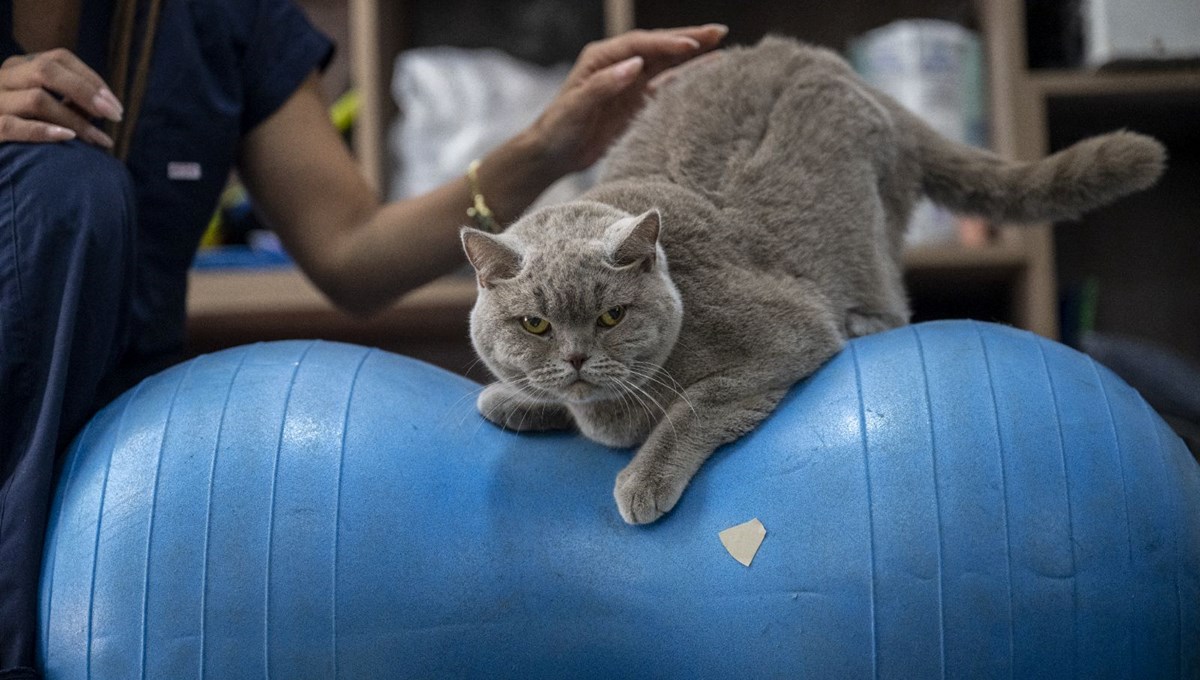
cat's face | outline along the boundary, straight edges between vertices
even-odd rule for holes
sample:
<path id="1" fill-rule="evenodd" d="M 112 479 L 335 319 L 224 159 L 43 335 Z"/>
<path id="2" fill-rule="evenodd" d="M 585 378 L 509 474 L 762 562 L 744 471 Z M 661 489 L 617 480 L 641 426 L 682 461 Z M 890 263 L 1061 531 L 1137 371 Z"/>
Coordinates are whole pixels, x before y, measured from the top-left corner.
<path id="1" fill-rule="evenodd" d="M 606 222 L 592 230 L 566 229 L 562 232 L 603 234 L 592 238 L 570 236 L 529 245 L 511 234 L 492 236 L 473 230 L 464 231 L 464 245 L 480 281 L 480 292 L 471 318 L 471 337 L 477 352 L 497 377 L 535 397 L 570 403 L 626 398 L 649 380 L 676 343 L 682 319 L 682 303 L 667 273 L 665 255 L 658 244 L 659 216 L 653 212 L 638 217 L 615 215 L 589 216 Z M 555 229 L 552 219 L 538 228 Z M 571 219 L 588 219 L 567 211 Z"/>

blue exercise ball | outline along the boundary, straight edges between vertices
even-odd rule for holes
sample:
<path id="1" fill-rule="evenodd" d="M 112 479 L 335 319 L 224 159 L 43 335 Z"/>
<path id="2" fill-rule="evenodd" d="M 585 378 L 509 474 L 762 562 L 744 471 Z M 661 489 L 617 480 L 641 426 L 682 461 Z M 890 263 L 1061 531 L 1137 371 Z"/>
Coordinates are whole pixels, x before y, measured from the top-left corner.
<path id="1" fill-rule="evenodd" d="M 1200 470 L 1183 444 L 1134 391 L 1111 373 L 1071 349 L 1018 330 L 969 322 L 938 322 L 859 339 L 791 393 L 764 425 L 712 457 L 670 515 L 650 526 L 623 524 L 612 500 L 613 479 L 631 455 L 566 434 L 513 434 L 485 422 L 474 411 L 477 384 L 413 360 L 346 344 L 287 341 L 243 347 L 204 356 L 150 378 L 99 413 L 75 442 L 63 469 L 48 536 L 41 595 L 41 662 L 53 678 L 763 677 L 866 678 L 1200 677 Z M 766 525 L 766 537 L 748 568 L 725 552 L 717 532 L 754 518 Z"/>

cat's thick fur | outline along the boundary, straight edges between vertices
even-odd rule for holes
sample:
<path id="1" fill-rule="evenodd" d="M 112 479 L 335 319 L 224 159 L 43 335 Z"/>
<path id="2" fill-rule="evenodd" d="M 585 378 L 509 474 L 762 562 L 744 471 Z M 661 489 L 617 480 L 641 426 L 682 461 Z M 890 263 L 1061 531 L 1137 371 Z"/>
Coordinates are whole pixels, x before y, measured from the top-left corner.
<path id="1" fill-rule="evenodd" d="M 673 508 L 690 479 L 716 448 L 745 434 L 770 414 L 787 390 L 834 355 L 849 338 L 903 325 L 910 317 L 900 269 L 903 232 L 914 203 L 923 194 L 950 208 L 1004 222 L 1065 219 L 1154 183 L 1163 170 L 1165 150 L 1152 139 L 1125 131 L 1092 138 L 1036 163 L 1016 163 L 942 138 L 892 100 L 868 88 L 834 52 L 770 37 L 753 48 L 730 49 L 722 58 L 691 68 L 653 99 L 607 158 L 604 176 L 581 200 L 529 213 L 500 236 L 465 228 L 463 242 L 481 284 L 470 327 L 476 350 L 500 381 L 486 388 L 477 403 L 485 418 L 516 430 L 577 427 L 586 437 L 613 446 L 642 446 L 617 479 L 614 493 L 620 514 L 629 523 L 652 522 Z M 540 335 L 525 329 L 521 319 L 536 325 L 550 323 Z"/>

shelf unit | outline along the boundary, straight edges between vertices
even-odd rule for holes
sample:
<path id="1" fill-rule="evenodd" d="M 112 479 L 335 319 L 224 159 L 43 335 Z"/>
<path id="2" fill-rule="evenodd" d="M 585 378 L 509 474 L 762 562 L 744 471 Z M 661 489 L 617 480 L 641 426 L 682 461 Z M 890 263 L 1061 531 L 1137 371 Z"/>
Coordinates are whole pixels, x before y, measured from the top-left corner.
<path id="1" fill-rule="evenodd" d="M 466 316 L 475 295 L 469 278 L 453 277 L 437 281 L 409 295 L 380 318 L 367 324 L 339 314 L 297 272 L 256 273 L 197 272 L 192 275 L 189 296 L 189 326 L 194 348 L 208 349 L 260 337 L 287 337 L 289 333 L 309 332 L 323 336 L 362 341 L 385 336 L 465 344 Z M 1200 83 L 1200 71 L 1177 74 L 1084 74 L 1062 71 L 1030 72 L 1025 63 L 1024 0 L 975 0 L 974 14 L 985 40 L 989 64 L 993 146 L 1002 155 L 1022 159 L 1040 158 L 1048 151 L 1047 101 L 1053 97 L 1095 93 L 1193 91 Z M 1002 227 L 993 243 L 976 248 L 954 246 L 914 249 L 905 258 L 919 316 L 922 289 L 962 297 L 969 314 L 976 285 L 991 292 L 993 306 L 984 308 L 980 316 L 1006 321 L 1049 337 L 1059 336 L 1053 232 L 1048 224 L 1030 227 Z M 362 96 L 363 111 L 355 133 L 355 151 L 366 177 L 378 188 L 385 185 L 387 126 L 397 112 L 390 95 L 391 67 L 406 38 L 405 3 L 398 0 L 344 0 L 349 33 L 350 73 Z M 655 18 L 667 15 L 675 25 L 719 20 L 732 26 L 731 40 L 754 31 L 739 29 L 739 22 L 762 7 L 725 1 L 648 3 Z M 827 17 L 838 26 L 817 36 L 872 27 L 851 25 L 856 7 L 861 21 L 875 21 L 884 12 L 922 16 L 922 8 L 942 9 L 962 3 L 939 0 L 906 0 L 884 11 L 868 0 L 859 0 L 833 18 L 823 6 L 805 6 L 797 23 Z M 603 0 L 606 31 L 611 35 L 642 24 L 635 0 Z M 389 341 L 387 348 L 412 352 L 410 347 Z M 461 372 L 463 366 L 442 364 Z"/>
<path id="2" fill-rule="evenodd" d="M 1200 94 L 1200 67 L 1170 69 L 1165 71 L 1130 71 L 1126 72 L 1047 70 L 1031 71 L 1027 76 L 1032 89 L 1042 97 L 1151 95 L 1169 93 Z"/>
<path id="3" fill-rule="evenodd" d="M 297 338 L 316 338 L 374 346 L 417 358 L 483 382 L 487 376 L 476 360 L 468 341 L 468 317 L 475 298 L 475 280 L 469 275 L 450 275 L 409 293 L 389 309 L 365 321 L 336 310 L 299 270 L 284 267 L 275 269 L 192 273 L 189 280 L 188 353 L 200 354 L 251 342 Z"/>
<path id="4" fill-rule="evenodd" d="M 1181 64 L 1101 70 L 1032 69 L 1027 62 L 1025 0 L 985 0 L 979 4 L 985 20 L 993 24 L 988 33 L 1001 39 L 992 43 L 993 99 L 1010 104 L 1003 111 L 1001 151 L 1021 159 L 1038 158 L 1088 136 L 1122 128 L 1152 134 L 1168 148 L 1168 169 L 1156 187 L 1046 231 L 1047 249 L 1062 290 L 1071 291 L 1088 279 L 1099 283 L 1100 296 L 1096 311 L 1096 330 L 1133 336 L 1171 348 L 1200 362 L 1200 196 L 1193 187 L 1200 186 L 1200 133 L 1193 122 L 1200 118 L 1200 66 Z M 1075 328 L 1066 328 L 1064 334 L 1073 337 Z"/>

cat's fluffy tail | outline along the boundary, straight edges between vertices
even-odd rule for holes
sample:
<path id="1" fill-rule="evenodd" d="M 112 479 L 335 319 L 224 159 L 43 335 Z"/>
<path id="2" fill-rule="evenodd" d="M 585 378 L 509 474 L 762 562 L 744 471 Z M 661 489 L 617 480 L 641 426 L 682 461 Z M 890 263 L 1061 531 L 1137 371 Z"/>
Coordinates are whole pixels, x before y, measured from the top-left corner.
<path id="1" fill-rule="evenodd" d="M 917 152 L 922 169 L 922 190 L 934 201 L 954 211 L 982 216 L 996 221 L 1031 222 L 1071 219 L 1087 211 L 1153 185 L 1164 171 L 1166 155 L 1163 145 L 1151 137 L 1127 131 L 1120 131 L 1089 138 L 1039 161 L 1017 162 L 1006 160 L 988 151 L 947 140 L 908 113 L 916 128 Z"/>

